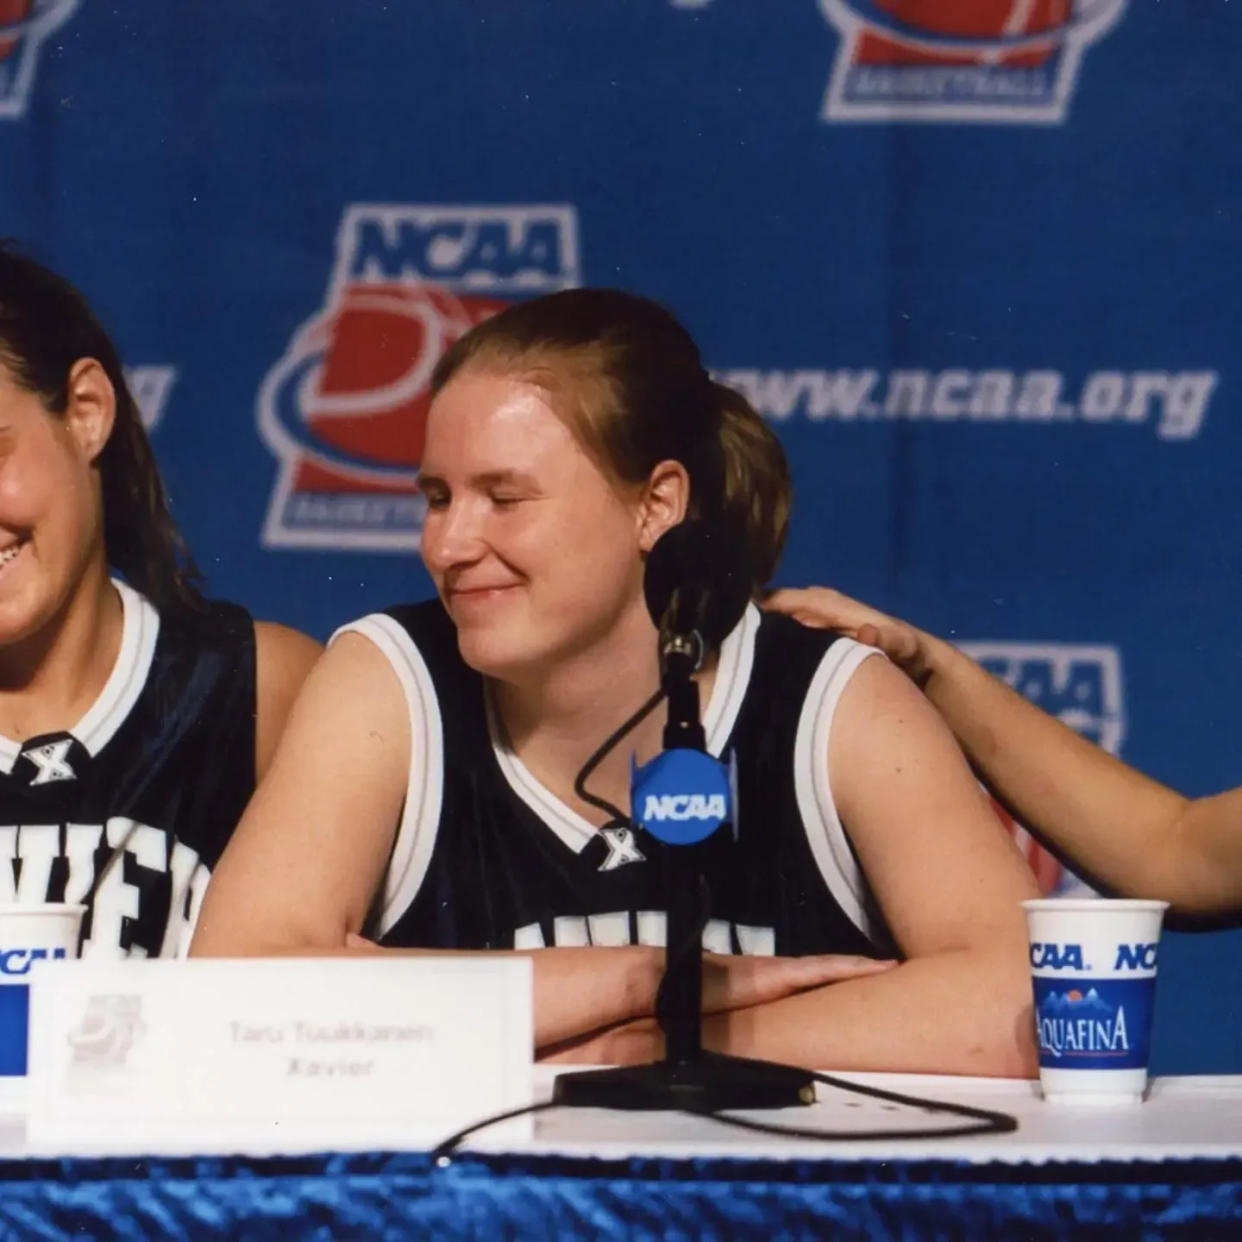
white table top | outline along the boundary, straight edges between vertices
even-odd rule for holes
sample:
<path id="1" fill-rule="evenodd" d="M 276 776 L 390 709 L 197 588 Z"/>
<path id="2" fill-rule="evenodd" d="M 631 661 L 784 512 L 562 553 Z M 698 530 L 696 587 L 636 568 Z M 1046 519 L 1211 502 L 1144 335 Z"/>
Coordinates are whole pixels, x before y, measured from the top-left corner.
<path id="1" fill-rule="evenodd" d="M 1157 1160 L 1199 1157 L 1242 1159 L 1242 1075 L 1154 1078 L 1143 1104 L 1110 1108 L 1052 1105 L 1042 1100 L 1037 1084 L 1029 1081 L 928 1075 L 853 1073 L 836 1076 L 917 1096 L 971 1105 L 1016 1115 L 1020 1126 L 1014 1133 L 960 1138 L 866 1141 L 789 1139 L 754 1133 L 684 1114 L 555 1109 L 538 1115 L 530 1142 L 502 1144 L 504 1149 L 605 1157 L 648 1156 L 706 1156 L 835 1159 L 941 1159 L 1012 1163 L 1058 1161 Z M 784 1125 L 838 1130 L 909 1129 L 961 1125 L 965 1122 L 817 1085 L 818 1102 L 805 1108 L 738 1115 Z M 553 1072 L 536 1066 L 536 1088 L 539 1098 L 549 1098 Z M 493 1150 L 483 1133 L 466 1146 Z"/>
<path id="2" fill-rule="evenodd" d="M 634 1156 L 907 1160 L 934 1159 L 1013 1163 L 1059 1161 L 1154 1161 L 1189 1158 L 1242 1158 L 1242 1076 L 1169 1077 L 1153 1080 L 1144 1104 L 1117 1108 L 1069 1107 L 1044 1103 L 1035 1082 L 927 1075 L 849 1073 L 839 1077 L 930 1099 L 942 1099 L 1016 1115 L 1020 1126 L 1015 1133 L 960 1138 L 902 1139 L 899 1131 L 964 1124 L 958 1120 L 817 1085 L 818 1101 L 810 1107 L 739 1115 L 780 1125 L 838 1130 L 894 1129 L 894 1138 L 879 1141 L 815 1140 L 758 1134 L 686 1114 L 557 1108 L 536 1115 L 529 1139 L 481 1131 L 462 1150 L 520 1152 L 620 1159 Z M 0 1159 L 42 1155 L 204 1154 L 225 1151 L 260 1156 L 309 1150 L 306 1146 L 281 1140 L 270 1125 L 255 1125 L 253 1139 L 221 1142 L 128 1143 L 121 1132 L 103 1148 L 95 1144 L 34 1152 L 27 1143 L 23 1117 L 0 1115 Z M 531 1099 L 547 1100 L 557 1070 L 536 1066 Z M 342 1149 L 391 1149 L 393 1144 L 355 1140 L 342 1143 Z M 426 1150 L 428 1142 L 410 1142 L 412 1150 Z"/>

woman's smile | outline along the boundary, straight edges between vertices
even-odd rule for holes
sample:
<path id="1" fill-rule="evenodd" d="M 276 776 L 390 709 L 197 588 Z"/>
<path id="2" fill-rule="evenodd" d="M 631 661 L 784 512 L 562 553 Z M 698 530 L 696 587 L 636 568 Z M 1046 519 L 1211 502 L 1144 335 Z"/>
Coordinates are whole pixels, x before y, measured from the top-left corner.
<path id="1" fill-rule="evenodd" d="M 455 619 L 464 613 L 472 614 L 490 609 L 493 605 L 511 600 L 521 584 L 512 582 L 511 584 L 456 587 L 451 588 L 446 592 L 448 608 Z"/>
<path id="2" fill-rule="evenodd" d="M 0 552 L 0 579 L 7 577 L 20 558 L 22 553 L 29 545 L 29 539 L 21 539 L 3 548 Z"/>

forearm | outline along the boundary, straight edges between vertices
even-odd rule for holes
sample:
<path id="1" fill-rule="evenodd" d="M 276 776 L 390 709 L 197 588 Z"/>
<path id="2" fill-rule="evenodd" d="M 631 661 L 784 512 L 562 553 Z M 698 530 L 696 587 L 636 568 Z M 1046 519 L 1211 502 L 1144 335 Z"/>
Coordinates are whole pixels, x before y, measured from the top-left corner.
<path id="1" fill-rule="evenodd" d="M 1206 914 L 1235 914 L 1242 906 L 1242 789 L 1236 788 L 1218 795 L 1194 800 L 1185 804 L 1170 835 L 1170 849 L 1176 851 L 1179 859 L 1179 895 L 1170 899 L 1186 912 Z"/>
<path id="2" fill-rule="evenodd" d="M 1024 825 L 1036 830 L 1082 869 L 1126 894 L 1161 898 L 1194 907 L 1200 900 L 1199 883 L 1175 842 L 1178 822 L 1187 805 L 1186 799 L 1121 762 L 1042 711 L 948 643 L 927 636 L 923 689 L 951 728 L 972 763 L 990 787 Z"/>
<path id="3" fill-rule="evenodd" d="M 469 950 L 371 947 L 349 951 L 424 956 L 451 956 L 460 955 L 504 957 L 525 956 L 533 963 L 533 1044 L 537 1053 L 603 1028 L 614 1026 L 652 1013 L 663 960 L 663 952 L 645 945 L 613 947 L 575 947 L 528 950 Z"/>
<path id="4" fill-rule="evenodd" d="M 424 956 L 462 954 L 510 957 L 516 955 L 529 957 L 533 964 L 533 1042 L 536 1053 L 598 1030 L 651 1014 L 662 968 L 663 952 L 647 946 L 615 947 L 579 947 L 515 950 L 378 949 L 382 952 Z"/>
<path id="5" fill-rule="evenodd" d="M 835 984 L 762 1005 L 715 1015 L 704 1020 L 704 1046 L 724 1052 L 816 1068 L 1023 1077 L 1036 1074 L 1031 985 L 1025 961 L 1008 950 L 963 949 L 911 960 L 886 974 Z"/>
<path id="6" fill-rule="evenodd" d="M 529 951 L 534 964 L 534 1044 L 537 1052 L 594 1031 L 652 1013 L 662 965 L 662 952 L 642 945 L 616 948 L 554 948 Z"/>
<path id="7" fill-rule="evenodd" d="M 663 953 L 643 945 L 612 948 L 557 948 L 520 951 L 533 961 L 534 1048 L 540 1051 L 602 1029 L 652 1013 L 662 966 Z M 342 933 L 341 938 L 287 936 L 270 938 L 270 944 L 247 937 L 242 948 L 196 937 L 191 952 L 193 956 L 301 957 L 369 956 L 377 953 L 407 956 L 441 956 L 470 955 L 512 956 L 515 951 L 382 947 Z"/>

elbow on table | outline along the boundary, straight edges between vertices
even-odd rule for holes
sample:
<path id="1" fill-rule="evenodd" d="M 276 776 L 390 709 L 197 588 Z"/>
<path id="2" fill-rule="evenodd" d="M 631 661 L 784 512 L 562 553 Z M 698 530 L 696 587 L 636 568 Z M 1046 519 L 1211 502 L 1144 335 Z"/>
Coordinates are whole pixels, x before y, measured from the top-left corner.
<path id="1" fill-rule="evenodd" d="M 1027 1029 L 1034 1026 L 1029 1005 L 1017 1023 L 1018 1029 L 1011 1031 L 1007 1039 L 998 1040 L 997 1045 L 991 1052 L 989 1068 L 981 1071 L 982 1075 L 1022 1079 L 1032 1079 L 1038 1076 L 1038 1056 L 1033 1031 Z"/>
<path id="2" fill-rule="evenodd" d="M 1003 980 L 998 981 L 992 994 L 994 999 L 990 1009 L 986 1034 L 972 1051 L 978 1058 L 978 1068 L 966 1072 L 986 1076 L 1020 1078 L 1035 1078 L 1038 1073 L 1038 1053 L 1035 1034 L 1032 987 L 1029 975 L 1025 970 L 1019 975 L 1007 974 Z"/>
<path id="3" fill-rule="evenodd" d="M 299 927 L 258 929 L 247 925 L 222 926 L 217 923 L 205 929 L 200 928 L 192 938 L 188 952 L 188 957 L 245 958 L 309 956 L 339 952 L 347 947 L 346 932 L 324 934 L 324 928 Z"/>
<path id="4" fill-rule="evenodd" d="M 307 941 L 303 942 L 267 940 L 244 939 L 219 941 L 213 940 L 202 946 L 196 941 L 192 943 L 186 956 L 192 958 L 267 958 L 335 956 L 345 952 L 345 946 L 328 945 L 320 941 Z"/>
<path id="5" fill-rule="evenodd" d="M 258 939 L 251 936 L 212 933 L 205 937 L 196 934 L 190 943 L 187 956 L 191 958 L 245 958 L 279 956 L 296 949 L 294 945 Z"/>

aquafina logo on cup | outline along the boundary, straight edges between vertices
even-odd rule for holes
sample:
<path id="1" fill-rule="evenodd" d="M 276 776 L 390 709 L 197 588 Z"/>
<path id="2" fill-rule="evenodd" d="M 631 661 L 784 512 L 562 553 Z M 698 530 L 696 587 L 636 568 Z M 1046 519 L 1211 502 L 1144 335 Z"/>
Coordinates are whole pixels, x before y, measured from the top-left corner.
<path id="1" fill-rule="evenodd" d="M 1041 1084 L 1047 1100 L 1088 1103 L 1139 1102 L 1146 1087 L 1161 922 L 1167 902 L 1086 898 L 1023 901 L 1027 918 Z"/>

